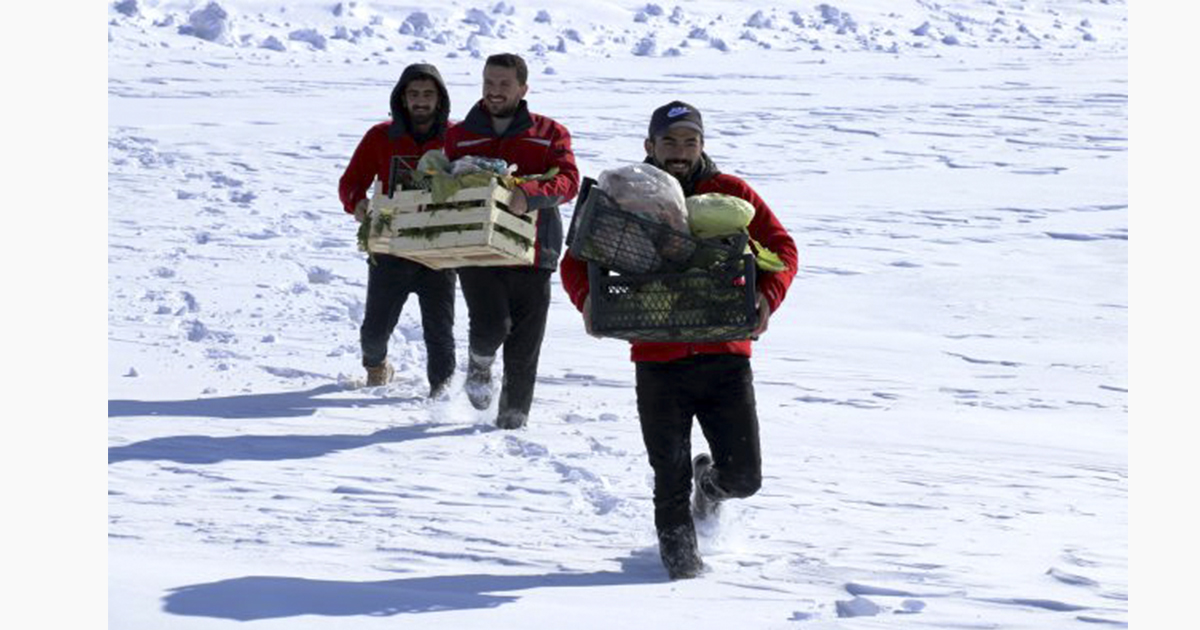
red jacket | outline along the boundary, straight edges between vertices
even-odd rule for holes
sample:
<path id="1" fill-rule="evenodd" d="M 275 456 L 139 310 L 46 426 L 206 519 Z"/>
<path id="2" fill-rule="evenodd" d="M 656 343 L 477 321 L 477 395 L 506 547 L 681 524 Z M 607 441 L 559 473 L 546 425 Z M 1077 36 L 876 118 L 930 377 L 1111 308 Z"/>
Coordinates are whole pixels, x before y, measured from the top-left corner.
<path id="1" fill-rule="evenodd" d="M 437 133 L 423 142 L 419 142 L 409 133 L 388 135 L 393 123 L 389 121 L 377 124 L 369 129 L 360 142 L 339 182 L 339 196 L 346 212 L 352 215 L 357 202 L 368 197 L 374 178 L 384 182 L 384 194 L 388 192 L 391 159 L 396 154 L 414 167 L 426 151 L 443 148 L 446 133 L 443 125 Z"/>
<path id="2" fill-rule="evenodd" d="M 757 210 L 747 230 L 751 237 L 779 256 L 786 266 L 786 271 L 772 273 L 759 270 L 756 277 L 757 290 L 765 297 L 772 312 L 776 311 L 784 299 L 798 268 L 798 255 L 794 241 L 768 206 L 744 180 L 730 174 L 716 173 L 695 182 L 692 194 L 721 193 L 742 198 L 751 203 Z M 732 354 L 751 357 L 751 341 L 747 340 L 711 343 L 648 342 L 631 342 L 631 361 L 666 362 L 698 354 Z M 563 258 L 561 269 L 562 284 L 576 307 L 582 311 L 583 303 L 589 293 L 587 263 L 574 258 L 569 252 Z"/>
<path id="3" fill-rule="evenodd" d="M 534 266 L 555 270 L 562 249 L 563 233 L 558 205 L 574 199 L 579 187 L 579 174 L 575 162 L 568 130 L 550 118 L 529 112 L 525 101 L 521 101 L 513 120 L 502 135 L 497 135 L 492 125 L 491 117 L 480 101 L 474 106 L 463 121 L 450 129 L 446 134 L 445 154 L 452 161 L 468 155 L 502 159 L 517 166 L 516 175 L 540 175 L 557 166 L 558 174 L 548 181 L 529 181 L 519 186 L 527 197 L 529 210 L 539 210 Z"/>

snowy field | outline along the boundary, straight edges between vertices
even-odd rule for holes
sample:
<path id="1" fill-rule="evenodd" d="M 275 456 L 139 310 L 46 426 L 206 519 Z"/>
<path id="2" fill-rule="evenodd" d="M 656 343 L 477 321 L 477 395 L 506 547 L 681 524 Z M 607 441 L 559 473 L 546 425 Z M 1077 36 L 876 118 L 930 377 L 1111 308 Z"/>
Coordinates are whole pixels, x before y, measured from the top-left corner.
<path id="1" fill-rule="evenodd" d="M 1129 624 L 1128 357 L 1129 95 L 1127 6 L 1119 1 L 963 2 L 847 0 L 828 3 L 452 2 L 441 4 L 240 0 L 212 4 L 126 0 L 107 8 L 107 615 L 110 628 L 797 628 L 1111 628 Z M 709 155 L 757 189 L 796 239 L 802 269 L 754 356 L 765 482 L 758 496 L 729 505 L 717 527 L 700 532 L 709 572 L 695 581 L 669 582 L 659 562 L 652 521 L 652 482 L 638 426 L 626 343 L 589 338 L 557 278 L 529 427 L 499 432 L 456 386 L 449 402 L 427 402 L 420 318 L 411 300 L 390 346 L 398 378 L 387 387 L 362 388 L 358 334 L 366 293 L 366 263 L 336 196 L 337 180 L 365 129 L 386 117 L 389 90 L 407 63 L 434 62 L 447 80 L 456 119 L 478 98 L 484 56 L 515 51 L 530 61 L 530 108 L 567 125 L 584 175 L 640 159 L 649 112 L 677 97 L 704 111 Z M 466 307 L 459 296 L 455 325 L 461 383 L 466 351 Z"/>

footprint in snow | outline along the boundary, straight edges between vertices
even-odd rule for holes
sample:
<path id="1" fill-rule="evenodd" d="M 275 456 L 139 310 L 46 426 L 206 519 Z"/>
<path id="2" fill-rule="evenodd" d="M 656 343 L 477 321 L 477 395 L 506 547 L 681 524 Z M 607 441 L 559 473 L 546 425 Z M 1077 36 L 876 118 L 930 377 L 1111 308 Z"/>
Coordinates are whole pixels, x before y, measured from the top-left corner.
<path id="1" fill-rule="evenodd" d="M 1058 581 L 1068 585 L 1092 587 L 1099 586 L 1099 582 L 1081 575 L 1074 574 L 1052 567 L 1046 573 Z"/>
<path id="2" fill-rule="evenodd" d="M 593 417 L 572 412 L 569 412 L 562 417 L 565 423 L 570 424 L 588 423 L 597 421 L 604 422 L 614 422 L 620 419 L 616 414 L 606 412 Z"/>
<path id="3" fill-rule="evenodd" d="M 506 435 L 504 439 L 504 447 L 506 452 L 510 455 L 533 458 L 545 457 L 549 455 L 549 451 L 545 446 L 510 435 Z"/>

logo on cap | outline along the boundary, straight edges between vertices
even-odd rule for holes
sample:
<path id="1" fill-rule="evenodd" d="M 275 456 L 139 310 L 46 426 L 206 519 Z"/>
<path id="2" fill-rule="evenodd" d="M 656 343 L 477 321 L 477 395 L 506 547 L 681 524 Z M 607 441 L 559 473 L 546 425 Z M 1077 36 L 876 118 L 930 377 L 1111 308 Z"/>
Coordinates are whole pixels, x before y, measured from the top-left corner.
<path id="1" fill-rule="evenodd" d="M 667 116 L 670 118 L 678 117 L 679 116 L 688 114 L 690 111 L 687 107 L 681 106 L 676 107 L 668 111 Z"/>

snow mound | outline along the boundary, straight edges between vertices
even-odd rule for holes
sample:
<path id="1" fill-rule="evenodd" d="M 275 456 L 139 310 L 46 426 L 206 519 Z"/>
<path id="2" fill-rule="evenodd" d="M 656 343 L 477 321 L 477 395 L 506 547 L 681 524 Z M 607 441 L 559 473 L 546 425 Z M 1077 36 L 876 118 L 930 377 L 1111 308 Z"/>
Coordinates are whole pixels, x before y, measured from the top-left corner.
<path id="1" fill-rule="evenodd" d="M 140 8 L 137 0 L 123 0 L 120 2 L 116 3 L 113 7 L 117 12 L 127 17 L 136 17 L 140 16 Z"/>
<path id="2" fill-rule="evenodd" d="M 399 34 L 412 35 L 419 37 L 427 37 L 433 32 L 434 26 L 432 21 L 427 13 L 418 11 L 409 14 L 399 28 Z"/>
<path id="3" fill-rule="evenodd" d="M 887 9 L 870 2 L 852 0 L 806 5 L 802 9 L 786 10 L 772 6 L 749 6 L 742 10 L 718 3 L 667 7 L 656 4 L 597 5 L 597 13 L 608 13 L 609 20 L 585 20 L 569 12 L 554 15 L 549 8 L 529 7 L 510 1 L 463 6 L 419 5 L 376 6 L 359 2 L 301 3 L 242 3 L 237 0 L 211 1 L 180 13 L 178 4 L 122 0 L 109 5 L 109 39 L 137 41 L 136 46 L 152 46 L 167 33 L 148 33 L 145 22 L 181 34 L 232 47 L 258 47 L 280 52 L 340 52 L 352 47 L 385 63 L 392 52 L 407 49 L 455 58 L 465 52 L 478 57 L 483 49 L 462 47 L 468 36 L 524 42 L 535 55 L 567 51 L 553 44 L 559 37 L 583 45 L 570 54 L 597 57 L 644 57 L 704 53 L 684 41 L 699 38 L 721 53 L 754 48 L 803 52 L 873 51 L 892 54 L 950 47 L 977 48 L 985 47 L 1125 49 L 1128 29 L 1123 5 L 1089 8 L 1085 14 L 1079 7 L 1049 9 L 1032 5 L 1002 6 L 994 2 L 949 5 L 926 2 Z M 292 38 L 289 33 L 299 33 L 307 46 L 279 46 Z M 163 39 L 157 44 L 166 48 L 172 43 Z"/>
<path id="4" fill-rule="evenodd" d="M 851 600 L 838 600 L 836 603 L 836 610 L 837 616 L 841 618 L 852 617 L 875 616 L 881 613 L 882 609 L 876 604 L 870 600 L 863 597 L 856 597 Z"/>
<path id="5" fill-rule="evenodd" d="M 231 16 L 223 7 L 216 2 L 211 2 L 204 7 L 190 14 L 188 18 L 188 23 L 179 28 L 180 34 L 191 35 L 204 40 L 216 43 L 228 44 L 234 41 Z"/>
<path id="6" fill-rule="evenodd" d="M 834 27 L 839 35 L 857 31 L 858 26 L 850 14 L 842 11 L 828 4 L 822 4 L 817 6 L 824 24 Z"/>
<path id="7" fill-rule="evenodd" d="M 315 29 L 311 28 L 306 28 L 293 31 L 289 33 L 288 38 L 293 41 L 298 41 L 308 43 L 313 49 L 320 50 L 326 50 L 327 46 L 327 39 Z"/>
<path id="8" fill-rule="evenodd" d="M 657 42 L 654 36 L 652 35 L 639 41 L 634 47 L 632 52 L 636 56 L 655 56 L 657 49 Z"/>

